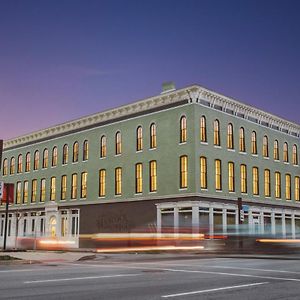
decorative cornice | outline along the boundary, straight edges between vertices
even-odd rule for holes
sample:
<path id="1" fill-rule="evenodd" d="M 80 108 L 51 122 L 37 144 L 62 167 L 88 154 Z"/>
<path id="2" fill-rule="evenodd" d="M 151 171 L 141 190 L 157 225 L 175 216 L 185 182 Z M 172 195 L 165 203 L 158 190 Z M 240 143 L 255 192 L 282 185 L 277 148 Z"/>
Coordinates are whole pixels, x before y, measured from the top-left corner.
<path id="1" fill-rule="evenodd" d="M 185 100 L 189 100 L 189 102 L 201 104 L 201 100 L 207 101 L 209 107 L 213 108 L 217 107 L 225 113 L 228 109 L 232 111 L 234 115 L 238 116 L 242 113 L 245 119 L 253 118 L 256 119 L 258 124 L 262 124 L 266 123 L 270 128 L 278 127 L 278 130 L 294 136 L 300 137 L 300 125 L 283 119 L 248 105 L 242 103 L 236 100 L 207 89 L 198 85 L 193 85 L 188 87 L 145 99 L 139 101 L 102 112 L 87 116 L 48 128 L 37 131 L 12 139 L 4 141 L 4 149 L 11 148 L 24 144 L 50 138 L 59 134 L 66 134 L 70 132 L 96 124 L 128 116 L 145 111 L 161 107 Z"/>

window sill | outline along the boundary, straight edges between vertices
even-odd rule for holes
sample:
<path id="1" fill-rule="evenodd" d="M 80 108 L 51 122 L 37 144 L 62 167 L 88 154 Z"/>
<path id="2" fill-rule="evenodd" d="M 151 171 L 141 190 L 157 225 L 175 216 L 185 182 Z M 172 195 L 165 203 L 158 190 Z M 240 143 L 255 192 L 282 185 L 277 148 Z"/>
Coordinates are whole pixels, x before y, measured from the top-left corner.
<path id="1" fill-rule="evenodd" d="M 258 154 L 252 154 L 254 153 L 250 154 L 255 157 L 258 157 Z"/>
<path id="2" fill-rule="evenodd" d="M 218 145 L 214 145 L 214 148 L 221 149 L 222 149 L 222 147 Z"/>
<path id="3" fill-rule="evenodd" d="M 199 142 L 203 145 L 208 145 L 208 142 L 201 141 Z"/>
<path id="4" fill-rule="evenodd" d="M 142 153 L 143 151 L 143 149 L 139 150 L 136 150 L 136 153 Z"/>
<path id="5" fill-rule="evenodd" d="M 183 188 L 179 188 L 179 191 L 186 191 L 187 189 L 187 187 Z"/>
<path id="6" fill-rule="evenodd" d="M 239 151 L 239 154 L 244 155 L 248 154 L 246 153 L 248 152 L 243 152 Z"/>
<path id="7" fill-rule="evenodd" d="M 218 193 L 224 192 L 223 191 L 223 190 L 214 190 Z"/>
<path id="8" fill-rule="evenodd" d="M 231 152 L 235 152 L 235 149 L 227 148 L 227 151 Z"/>
<path id="9" fill-rule="evenodd" d="M 150 191 L 149 194 L 157 194 L 157 191 Z"/>
<path id="10" fill-rule="evenodd" d="M 152 151 L 158 149 L 155 147 L 153 148 L 149 148 L 149 151 Z"/>
<path id="11" fill-rule="evenodd" d="M 104 157 L 99 157 L 99 159 L 103 160 L 104 158 L 105 160 L 106 156 L 102 156 Z"/>
<path id="12" fill-rule="evenodd" d="M 267 160 L 271 159 L 268 157 L 266 157 L 264 156 L 263 158 Z"/>
<path id="13" fill-rule="evenodd" d="M 187 144 L 187 142 L 179 142 L 179 145 L 183 145 Z"/>

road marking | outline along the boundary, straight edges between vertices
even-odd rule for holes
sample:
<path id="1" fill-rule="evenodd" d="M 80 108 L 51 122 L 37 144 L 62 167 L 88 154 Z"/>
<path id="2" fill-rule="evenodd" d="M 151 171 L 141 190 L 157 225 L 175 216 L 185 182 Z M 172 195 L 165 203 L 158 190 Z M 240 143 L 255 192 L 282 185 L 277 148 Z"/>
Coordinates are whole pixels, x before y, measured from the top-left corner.
<path id="1" fill-rule="evenodd" d="M 49 268 L 32 269 L 24 269 L 8 270 L 0 270 L 0 273 L 6 273 L 21 272 L 25 272 L 29 271 L 27 272 L 38 271 L 47 271 L 51 270 L 50 266 Z M 57 268 L 54 270 L 67 270 L 71 268 L 69 268 L 63 267 L 65 268 Z"/>
<path id="2" fill-rule="evenodd" d="M 97 279 L 106 278 L 122 277 L 139 276 L 142 274 L 119 274 L 117 275 L 112 275 L 94 276 L 84 277 L 68 278 L 54 279 L 44 280 L 28 281 L 22 282 L 25 284 L 41 283 L 52 282 L 68 281 L 79 280 Z"/>
<path id="3" fill-rule="evenodd" d="M 230 286 L 218 288 L 204 290 L 196 291 L 181 293 L 176 294 L 172 294 L 161 296 L 163 298 L 167 298 L 183 296 L 196 294 L 214 292 L 224 290 L 235 289 L 248 287 L 260 285 L 266 284 L 269 282 L 262 282 L 258 283 L 246 284 L 242 285 Z"/>

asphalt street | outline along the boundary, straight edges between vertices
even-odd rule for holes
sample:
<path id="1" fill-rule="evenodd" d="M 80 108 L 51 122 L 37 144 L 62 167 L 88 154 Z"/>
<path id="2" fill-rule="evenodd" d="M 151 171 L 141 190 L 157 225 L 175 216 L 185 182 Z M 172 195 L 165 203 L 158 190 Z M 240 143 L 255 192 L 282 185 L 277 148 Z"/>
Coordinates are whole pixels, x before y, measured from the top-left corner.
<path id="1" fill-rule="evenodd" d="M 255 300 L 262 299 L 300 299 L 300 265 L 298 260 L 239 258 L 206 258 L 202 256 L 181 254 L 168 256 L 158 254 L 152 255 L 129 254 L 131 255 L 112 255 L 108 256 L 96 255 L 96 259 L 76 262 L 62 262 L 25 265 L 14 264 L 10 265 L 0 265 L 0 299 L 124 299 L 128 300 L 163 299 L 247 299 Z"/>

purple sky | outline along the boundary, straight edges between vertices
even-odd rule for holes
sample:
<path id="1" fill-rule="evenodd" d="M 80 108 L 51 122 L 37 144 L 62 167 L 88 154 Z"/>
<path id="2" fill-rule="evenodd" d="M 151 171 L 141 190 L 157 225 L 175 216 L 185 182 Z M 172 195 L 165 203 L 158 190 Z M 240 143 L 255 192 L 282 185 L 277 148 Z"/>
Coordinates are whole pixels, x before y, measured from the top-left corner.
<path id="1" fill-rule="evenodd" d="M 196 83 L 300 124 L 300 0 L 255 1 L 207 0 L 180 0 L 119 1 L 35 0 L 0 0 L 0 138 L 8 139 L 86 115 L 161 93 L 161 82 L 173 80 L 178 88 Z"/>

